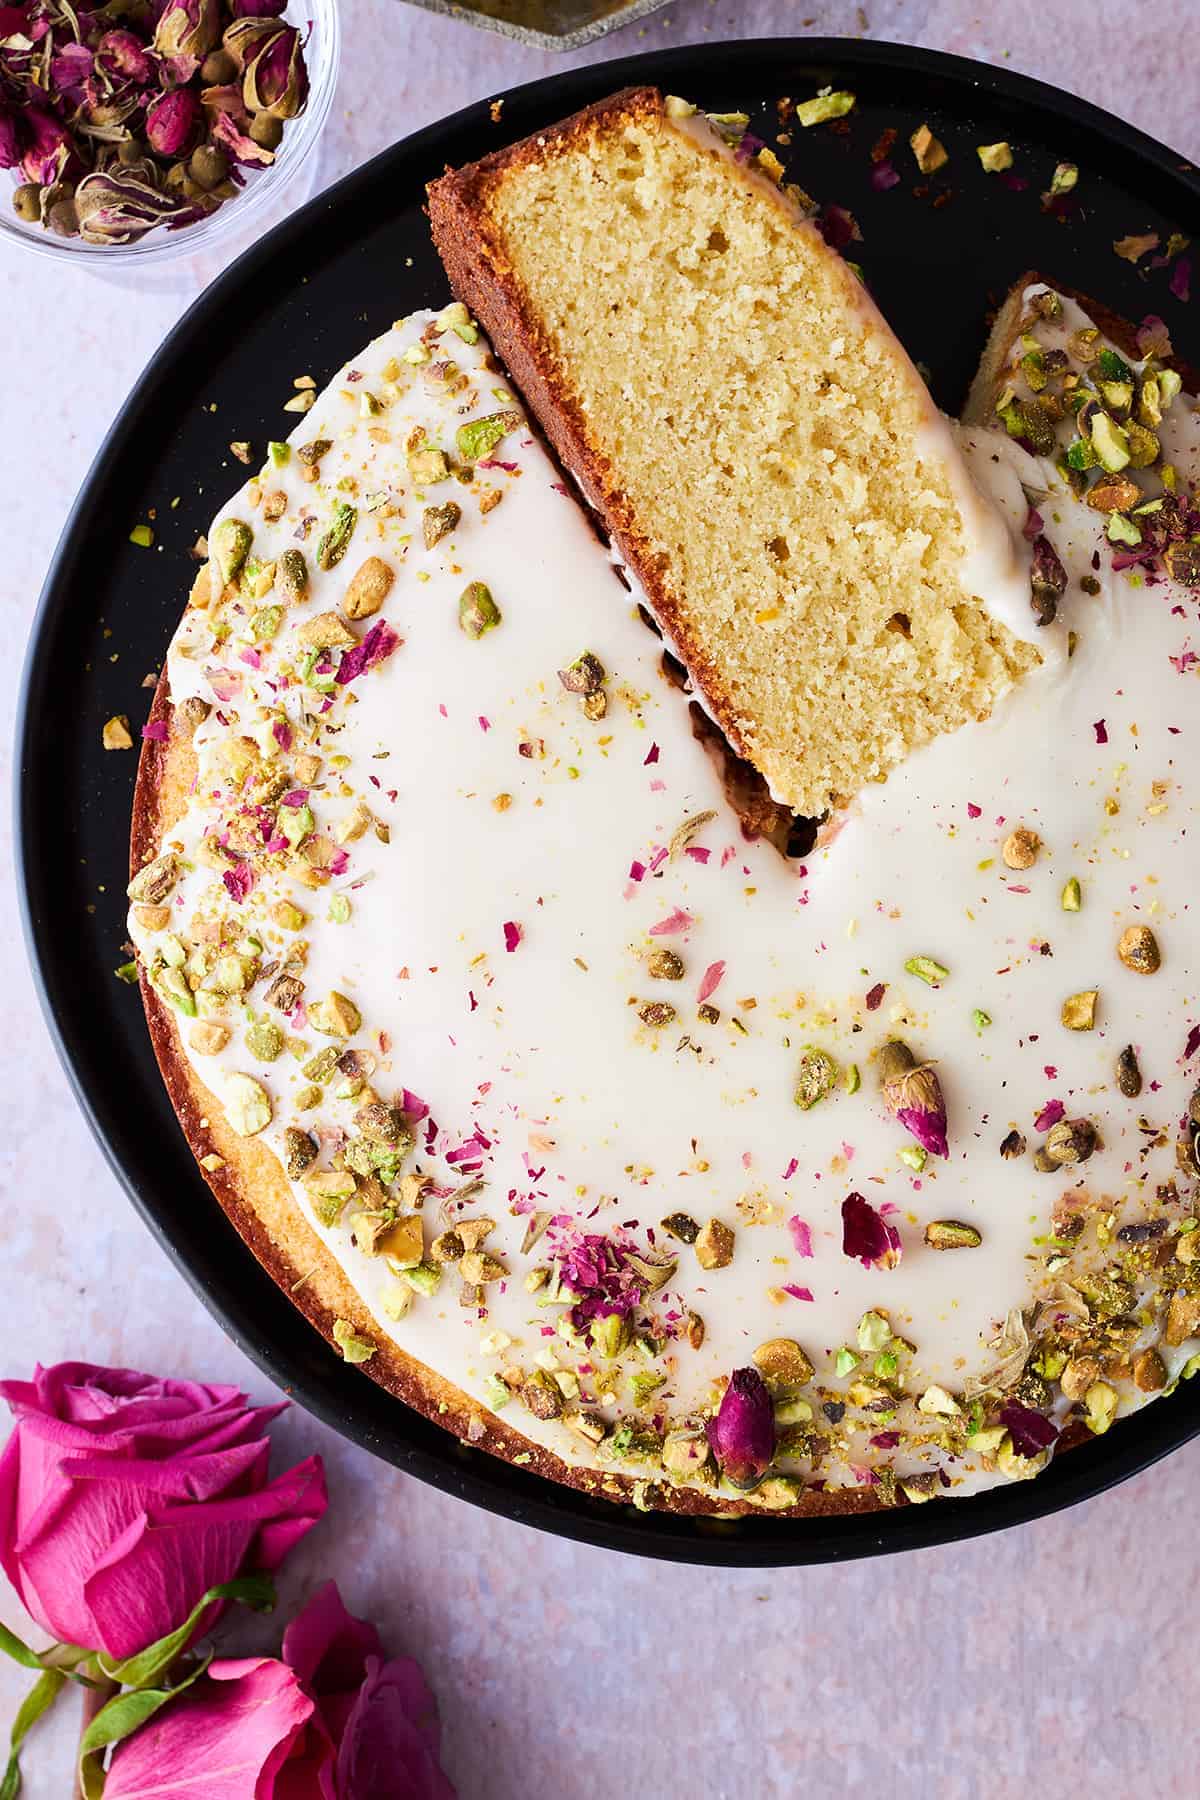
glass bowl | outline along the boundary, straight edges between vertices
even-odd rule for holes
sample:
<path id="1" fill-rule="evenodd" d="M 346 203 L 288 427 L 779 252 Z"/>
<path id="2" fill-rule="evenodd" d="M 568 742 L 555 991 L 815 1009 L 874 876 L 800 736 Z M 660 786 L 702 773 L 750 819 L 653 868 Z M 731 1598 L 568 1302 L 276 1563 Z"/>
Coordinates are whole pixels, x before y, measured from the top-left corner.
<path id="1" fill-rule="evenodd" d="M 143 276 L 156 269 L 214 250 L 263 226 L 266 215 L 276 211 L 285 192 L 295 200 L 306 197 L 316 173 L 312 154 L 328 118 L 339 70 L 341 41 L 337 0 L 291 0 L 282 17 L 306 33 L 305 52 L 310 92 L 304 112 L 286 123 L 274 163 L 265 169 L 247 172 L 244 189 L 206 218 L 174 231 L 160 225 L 135 242 L 123 245 L 88 244 L 78 237 L 63 238 L 41 226 L 20 220 L 11 207 L 19 170 L 0 179 L 0 243 L 13 243 L 43 256 L 65 259 L 98 274 Z M 301 170 L 309 177 L 302 191 L 298 183 Z"/>

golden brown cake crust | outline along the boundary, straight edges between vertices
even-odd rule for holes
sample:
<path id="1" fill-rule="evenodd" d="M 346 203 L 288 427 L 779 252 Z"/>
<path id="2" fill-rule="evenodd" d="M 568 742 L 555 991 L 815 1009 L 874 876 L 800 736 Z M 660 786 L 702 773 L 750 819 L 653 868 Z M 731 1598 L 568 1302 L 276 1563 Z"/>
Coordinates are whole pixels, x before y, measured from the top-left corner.
<path id="1" fill-rule="evenodd" d="M 702 643 L 688 629 L 663 582 L 661 560 L 644 536 L 622 489 L 618 472 L 592 447 L 581 411 L 556 378 L 555 358 L 529 318 L 513 272 L 499 240 L 489 227 L 486 194 L 508 171 L 566 149 L 610 124 L 658 119 L 665 112 L 662 94 L 653 87 L 629 87 L 553 126 L 500 150 L 461 170 L 450 170 L 427 188 L 433 240 L 456 296 L 464 301 L 479 320 L 562 462 L 597 512 L 644 591 L 656 617 L 700 688 L 715 701 L 724 693 L 724 679 Z M 737 729 L 735 703 L 720 706 L 722 727 L 739 756 L 752 761 L 752 748 Z"/>
<path id="2" fill-rule="evenodd" d="M 463 1441 L 550 1480 L 619 1504 L 629 1504 L 639 1483 L 627 1476 L 571 1466 L 521 1434 L 379 1333 L 378 1328 L 338 1263 L 300 1212 L 278 1160 L 259 1140 L 239 1137 L 226 1124 L 220 1104 L 196 1075 L 179 1042 L 177 1017 L 142 974 L 141 993 L 156 1059 L 175 1112 L 196 1160 L 214 1154 L 224 1159 L 221 1168 L 200 1170 L 222 1210 L 267 1272 L 308 1321 L 332 1345 L 334 1320 L 347 1320 L 357 1334 L 379 1345 L 362 1370 L 386 1390 Z M 155 693 L 149 721 L 168 725 L 166 741 L 144 738 L 135 788 L 130 845 L 131 875 L 154 858 L 185 808 L 196 768 L 189 736 L 177 720 L 164 669 Z M 768 1514 L 748 1503 L 710 1497 L 702 1489 L 654 1483 L 647 1499 L 656 1509 L 687 1515 L 822 1517 L 884 1510 L 868 1490 L 806 1491 L 797 1506 Z"/>

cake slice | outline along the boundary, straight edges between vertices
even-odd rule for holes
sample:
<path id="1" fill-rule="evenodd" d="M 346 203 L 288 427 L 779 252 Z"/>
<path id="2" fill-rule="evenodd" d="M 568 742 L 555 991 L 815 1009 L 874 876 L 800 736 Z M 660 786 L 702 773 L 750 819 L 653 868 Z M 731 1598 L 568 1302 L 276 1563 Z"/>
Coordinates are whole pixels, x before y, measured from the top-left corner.
<path id="1" fill-rule="evenodd" d="M 456 292 L 479 317 L 565 465 L 583 488 L 724 735 L 765 777 L 775 798 L 802 815 L 819 816 L 869 781 L 882 779 L 913 747 L 985 714 L 996 698 L 1039 660 L 1026 549 L 978 492 L 918 373 L 854 273 L 771 175 L 694 110 L 647 87 L 623 92 L 429 187 L 433 237 Z"/>

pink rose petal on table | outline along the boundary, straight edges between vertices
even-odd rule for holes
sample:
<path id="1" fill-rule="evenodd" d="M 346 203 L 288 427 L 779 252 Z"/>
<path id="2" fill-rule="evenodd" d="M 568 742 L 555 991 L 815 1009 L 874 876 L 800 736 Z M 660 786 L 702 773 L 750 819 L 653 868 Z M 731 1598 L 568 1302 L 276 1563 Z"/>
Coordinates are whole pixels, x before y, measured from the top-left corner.
<path id="1" fill-rule="evenodd" d="M 797 1215 L 792 1215 L 787 1222 L 796 1253 L 802 1258 L 808 1259 L 814 1256 L 810 1226 Z"/>
<path id="2" fill-rule="evenodd" d="M 522 941 L 523 935 L 523 929 L 519 924 L 513 921 L 506 921 L 503 925 L 503 933 L 506 952 L 510 953 L 514 952 Z"/>
<path id="3" fill-rule="evenodd" d="M 698 1002 L 702 1003 L 709 999 L 719 986 L 725 974 L 726 964 L 722 959 L 710 964 L 705 971 L 701 981 L 697 996 Z"/>
<path id="4" fill-rule="evenodd" d="M 1052 1126 L 1064 1118 L 1065 1114 L 1065 1106 L 1063 1102 L 1057 1099 L 1051 1099 L 1036 1116 L 1034 1121 L 1035 1129 L 1044 1132 L 1049 1131 Z"/>

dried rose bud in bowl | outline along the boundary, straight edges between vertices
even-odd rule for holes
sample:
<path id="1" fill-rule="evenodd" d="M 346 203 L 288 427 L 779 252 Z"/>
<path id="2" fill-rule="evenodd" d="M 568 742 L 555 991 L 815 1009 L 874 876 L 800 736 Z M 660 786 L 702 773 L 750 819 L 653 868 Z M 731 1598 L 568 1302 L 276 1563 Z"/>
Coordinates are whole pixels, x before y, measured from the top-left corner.
<path id="1" fill-rule="evenodd" d="M 0 0 L 0 168 L 12 171 L 11 207 L 0 207 L 0 230 L 43 253 L 112 258 L 120 246 L 123 259 L 188 255 L 259 220 L 309 159 L 329 111 L 337 71 L 339 34 L 336 0 L 308 0 L 289 18 L 287 0 L 133 0 L 118 12 L 76 9 L 66 0 Z"/>

